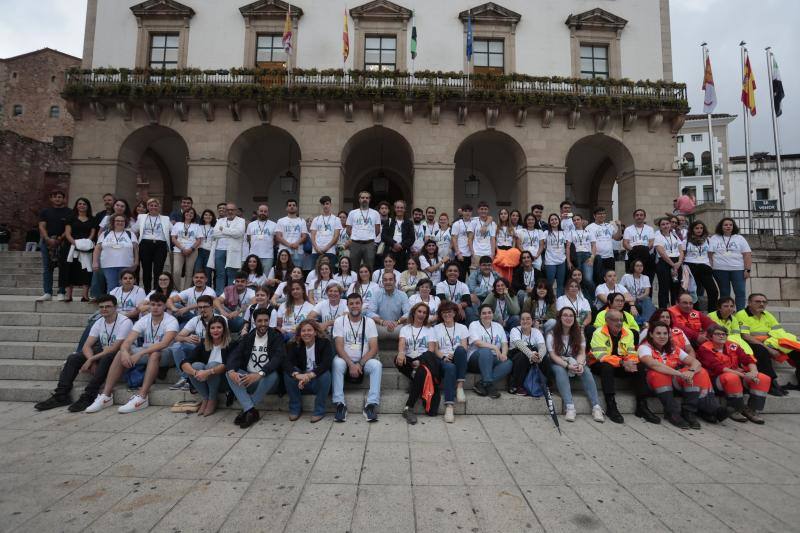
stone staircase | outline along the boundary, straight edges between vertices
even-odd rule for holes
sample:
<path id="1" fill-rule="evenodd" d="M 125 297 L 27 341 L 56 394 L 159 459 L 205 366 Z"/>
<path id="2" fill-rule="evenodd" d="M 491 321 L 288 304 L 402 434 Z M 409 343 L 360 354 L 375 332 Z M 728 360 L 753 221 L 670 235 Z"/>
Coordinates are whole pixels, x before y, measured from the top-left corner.
<path id="1" fill-rule="evenodd" d="M 35 297 L 41 294 L 40 257 L 38 253 L 0 252 L 0 401 L 39 401 L 47 398 L 54 388 L 65 357 L 74 350 L 88 318 L 95 309 L 93 305 L 79 302 L 34 302 Z M 541 399 L 514 396 L 504 393 L 498 401 L 482 397 L 471 392 L 477 375 L 468 374 L 465 387 L 468 391 L 466 404 L 456 404 L 456 414 L 541 414 L 546 412 L 545 402 Z M 405 403 L 408 380 L 393 367 L 392 362 L 396 349 L 395 343 L 382 340 L 380 344 L 380 358 L 384 366 L 380 412 L 400 413 Z M 165 381 L 157 383 L 151 393 L 150 402 L 154 405 L 170 405 L 180 400 L 198 398 L 187 393 L 167 389 L 178 378 L 175 369 L 171 369 Z M 793 392 L 785 398 L 769 397 L 766 411 L 774 413 L 800 413 L 800 393 Z M 359 385 L 346 385 L 346 398 L 351 415 L 360 413 L 369 383 Z M 790 331 L 800 331 L 800 309 L 773 309 Z M 619 382 L 618 406 L 623 413 L 633 413 L 634 401 L 624 382 Z M 578 382 L 573 382 L 575 401 L 579 413 L 588 414 L 591 408 Z M 287 399 L 269 395 L 264 402 L 263 408 L 286 411 Z M 121 383 L 115 387 L 115 403 L 123 403 L 132 393 Z M 780 369 L 782 383 L 794 378 L 792 369 L 787 365 Z M 553 399 L 558 413 L 564 412 L 562 402 L 554 388 Z M 87 377 L 79 375 L 74 394 L 79 394 Z M 304 410 L 311 410 L 312 397 L 304 397 Z M 655 409 L 657 403 L 654 399 L 650 404 Z"/>

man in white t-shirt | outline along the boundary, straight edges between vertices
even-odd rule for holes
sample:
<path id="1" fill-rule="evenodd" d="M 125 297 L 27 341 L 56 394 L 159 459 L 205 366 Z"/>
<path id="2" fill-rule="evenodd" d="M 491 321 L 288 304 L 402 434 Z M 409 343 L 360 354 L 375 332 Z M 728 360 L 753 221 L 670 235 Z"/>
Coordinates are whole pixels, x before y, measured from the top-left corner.
<path id="1" fill-rule="evenodd" d="M 461 207 L 461 219 L 455 221 L 451 228 L 451 243 L 454 255 L 459 267 L 461 282 L 466 281 L 472 262 L 472 242 L 474 235 L 472 219 L 472 205 L 466 204 Z"/>
<path id="2" fill-rule="evenodd" d="M 365 374 L 369 376 L 370 384 L 363 413 L 368 422 L 378 421 L 377 409 L 380 402 L 380 390 L 382 374 L 382 365 L 377 357 L 378 349 L 378 332 L 374 321 L 362 314 L 362 297 L 354 292 L 347 297 L 348 313 L 334 320 L 333 333 L 337 355 L 334 359 L 332 369 L 333 374 L 332 399 L 336 407 L 335 422 L 342 422 L 346 420 L 347 411 L 343 391 L 345 378 L 350 382 L 361 383 Z"/>
<path id="3" fill-rule="evenodd" d="M 214 315 L 214 298 L 208 295 L 203 295 L 197 298 L 197 315 L 191 319 L 184 325 L 177 335 L 174 343 L 165 350 L 165 356 L 173 361 L 180 374 L 179 380 L 174 384 L 170 386 L 170 390 L 179 390 L 190 391 L 190 384 L 187 376 L 180 368 L 181 364 L 205 338 L 208 323 Z"/>
<path id="4" fill-rule="evenodd" d="M 304 253 L 303 244 L 308 237 L 308 230 L 305 219 L 298 216 L 298 202 L 292 198 L 286 201 L 286 216 L 278 220 L 275 235 L 275 241 L 279 243 L 279 250 L 288 250 L 292 257 L 292 260 L 295 265 L 302 266 Z"/>
<path id="5" fill-rule="evenodd" d="M 315 267 L 320 255 L 325 255 L 330 259 L 331 265 L 336 265 L 336 244 L 343 229 L 339 217 L 333 213 L 331 208 L 332 202 L 330 196 L 325 195 L 321 197 L 319 201 L 323 212 L 312 220 L 310 231 L 313 252 L 312 253 L 312 261 Z"/>
<path id="6" fill-rule="evenodd" d="M 52 396 L 48 399 L 35 405 L 35 409 L 42 411 L 68 405 L 69 412 L 81 412 L 92 404 L 105 380 L 111 365 L 123 341 L 131 331 L 133 324 L 128 318 L 117 311 L 117 299 L 110 295 L 102 295 L 97 301 L 100 317 L 93 324 L 87 337 L 80 350 L 68 356 L 60 373 L 57 386 Z M 89 381 L 80 397 L 72 404 L 71 393 L 74 381 L 80 372 L 91 375 Z"/>
<path id="7" fill-rule="evenodd" d="M 601 283 L 607 270 L 612 270 L 615 268 L 614 247 L 614 241 L 619 241 L 622 237 L 622 224 L 618 221 L 611 223 L 606 222 L 607 212 L 604 207 L 598 207 L 593 210 L 594 222 L 586 227 L 586 231 L 590 233 L 596 244 L 596 253 L 593 271 L 595 285 Z"/>
<path id="8" fill-rule="evenodd" d="M 269 209 L 266 204 L 258 205 L 257 214 L 257 219 L 249 223 L 246 231 L 250 249 L 250 253 L 259 257 L 265 274 L 269 272 L 273 265 L 274 261 L 274 237 L 277 225 L 276 223 L 269 219 Z"/>
<path id="9" fill-rule="evenodd" d="M 652 257 L 655 234 L 655 229 L 645 223 L 646 217 L 646 210 L 638 208 L 633 213 L 634 224 L 626 227 L 623 233 L 623 246 L 626 251 L 626 271 L 631 272 L 630 264 L 637 258 L 643 262 L 645 270 L 645 274 L 651 279 L 655 274 L 655 264 Z"/>
<path id="10" fill-rule="evenodd" d="M 253 302 L 255 298 L 255 291 L 251 288 L 247 287 L 247 282 L 248 276 L 246 272 L 240 271 L 235 276 L 233 285 L 226 287 L 222 294 L 216 298 L 214 305 L 219 315 L 223 316 L 228 321 L 230 333 L 239 333 L 242 329 L 244 325 L 244 314 L 246 310 Z"/>
<path id="11" fill-rule="evenodd" d="M 480 258 L 486 256 L 494 258 L 496 250 L 496 234 L 497 228 L 496 224 L 489 215 L 489 206 L 487 202 L 482 201 L 478 203 L 478 217 L 472 220 L 472 230 L 473 236 L 471 241 L 472 261 L 472 267 L 477 269 Z"/>
<path id="12" fill-rule="evenodd" d="M 204 270 L 199 270 L 192 276 L 193 286 L 178 293 L 170 298 L 167 304 L 168 309 L 173 316 L 183 325 L 196 315 L 196 309 L 199 297 L 205 295 L 215 298 L 216 294 L 212 288 L 207 286 L 206 276 Z"/>
<path id="13" fill-rule="evenodd" d="M 412 218 L 414 234 L 414 240 L 411 246 L 411 252 L 416 257 L 421 253 L 422 247 L 425 240 L 427 228 L 424 221 L 423 223 L 424 214 L 421 208 L 414 208 L 412 211 Z"/>
<path id="14" fill-rule="evenodd" d="M 381 218 L 378 212 L 370 208 L 371 193 L 362 190 L 359 194 L 359 207 L 350 211 L 346 221 L 346 230 L 350 238 L 350 252 L 351 270 L 357 271 L 363 262 L 370 270 L 374 268 L 376 248 L 376 241 L 381 235 Z"/>
<path id="15" fill-rule="evenodd" d="M 92 405 L 87 408 L 86 412 L 95 412 L 113 404 L 113 388 L 125 372 L 135 371 L 134 367 L 146 366 L 141 387 L 128 401 L 118 409 L 118 413 L 130 413 L 144 409 L 149 406 L 148 392 L 156 379 L 161 362 L 162 353 L 174 340 L 180 328 L 177 320 L 166 312 L 166 297 L 160 293 L 154 293 L 150 298 L 150 313 L 136 322 L 122 344 L 110 367 L 103 390 L 97 397 Z M 141 345 L 137 346 L 141 336 Z"/>

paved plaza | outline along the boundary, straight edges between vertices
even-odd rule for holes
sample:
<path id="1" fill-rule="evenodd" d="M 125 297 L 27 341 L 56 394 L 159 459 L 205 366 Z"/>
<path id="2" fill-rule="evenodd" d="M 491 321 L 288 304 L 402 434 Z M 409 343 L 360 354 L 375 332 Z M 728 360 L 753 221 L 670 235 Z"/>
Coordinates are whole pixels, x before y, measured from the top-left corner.
<path id="1" fill-rule="evenodd" d="M 210 418 L 174 414 L 162 406 L 123 416 L 110 409 L 91 415 L 55 410 L 37 414 L 30 403 L 0 403 L 0 531 L 20 531 L 352 531 L 511 532 L 522 531 L 797 531 L 800 520 L 800 415 L 766 415 L 766 426 L 728 423 L 698 431 L 681 431 L 665 425 L 652 426 L 630 416 L 627 425 L 595 424 L 585 415 L 573 424 L 562 422 L 563 436 L 559 436 L 546 416 L 464 416 L 447 426 L 439 416 L 410 427 L 397 415 L 384 415 L 373 425 L 353 413 L 345 424 L 334 424 L 331 417 L 313 426 L 306 417 L 292 424 L 283 413 L 270 413 L 246 431 L 233 425 L 234 410 L 222 410 Z"/>

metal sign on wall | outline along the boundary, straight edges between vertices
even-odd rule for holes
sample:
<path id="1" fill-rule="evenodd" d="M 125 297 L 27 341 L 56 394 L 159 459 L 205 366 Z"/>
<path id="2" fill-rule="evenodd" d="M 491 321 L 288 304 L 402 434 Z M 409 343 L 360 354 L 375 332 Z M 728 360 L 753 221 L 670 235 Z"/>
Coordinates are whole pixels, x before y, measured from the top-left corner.
<path id="1" fill-rule="evenodd" d="M 777 200 L 754 200 L 753 210 L 757 212 L 776 212 L 778 209 Z"/>

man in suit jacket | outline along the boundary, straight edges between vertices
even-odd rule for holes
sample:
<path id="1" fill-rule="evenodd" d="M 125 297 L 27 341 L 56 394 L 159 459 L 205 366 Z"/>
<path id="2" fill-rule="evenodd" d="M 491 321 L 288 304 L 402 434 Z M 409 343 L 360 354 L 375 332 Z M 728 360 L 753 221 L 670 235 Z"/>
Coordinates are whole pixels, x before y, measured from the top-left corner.
<path id="1" fill-rule="evenodd" d="M 405 270 L 408 254 L 415 239 L 413 222 L 409 219 L 405 219 L 406 203 L 402 200 L 397 200 L 394 205 L 395 216 L 389 220 L 389 223 L 383 226 L 382 235 L 382 241 L 385 245 L 385 254 L 392 253 L 396 259 L 401 271 Z"/>

